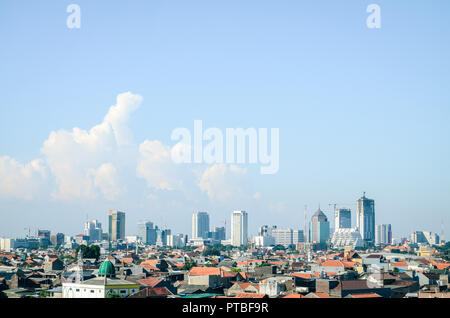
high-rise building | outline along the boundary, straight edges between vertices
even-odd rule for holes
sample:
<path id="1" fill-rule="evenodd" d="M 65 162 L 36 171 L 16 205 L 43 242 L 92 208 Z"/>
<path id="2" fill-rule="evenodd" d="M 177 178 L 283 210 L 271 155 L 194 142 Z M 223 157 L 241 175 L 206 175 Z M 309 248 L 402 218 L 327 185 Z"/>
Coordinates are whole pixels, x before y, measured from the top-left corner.
<path id="1" fill-rule="evenodd" d="M 248 239 L 248 216 L 247 212 L 243 211 L 232 211 L 231 232 L 231 245 L 236 246 L 247 245 Z"/>
<path id="2" fill-rule="evenodd" d="M 102 228 L 101 223 L 96 220 L 92 220 L 94 221 L 86 221 L 85 223 L 84 234 L 88 236 L 90 241 L 101 241 L 102 239 Z"/>
<path id="3" fill-rule="evenodd" d="M 51 234 L 50 239 L 51 244 L 56 247 L 58 247 L 64 244 L 64 237 L 65 237 L 63 233 L 57 233 L 55 234 Z"/>
<path id="4" fill-rule="evenodd" d="M 423 233 L 428 244 L 431 245 L 437 245 L 441 242 L 440 241 L 439 235 L 435 234 L 436 233 L 428 232 L 424 231 Z"/>
<path id="5" fill-rule="evenodd" d="M 351 210 L 346 208 L 340 208 L 335 210 L 335 226 L 334 231 L 335 231 L 341 228 L 351 228 Z"/>
<path id="6" fill-rule="evenodd" d="M 145 244 L 153 245 L 156 244 L 156 230 L 153 223 L 149 221 L 139 221 L 137 225 L 137 235 L 141 242 Z"/>
<path id="7" fill-rule="evenodd" d="M 209 224 L 209 216 L 207 212 L 198 212 L 198 211 L 193 213 L 192 220 L 192 239 L 196 239 L 201 238 L 207 239 L 210 225 Z"/>
<path id="8" fill-rule="evenodd" d="M 109 210 L 108 213 L 108 223 L 109 229 L 108 227 L 109 240 L 111 241 L 124 240 L 125 238 L 125 213 L 120 211 L 114 210 Z"/>
<path id="9" fill-rule="evenodd" d="M 271 227 L 270 227 L 267 225 L 262 225 L 258 230 L 258 236 L 272 236 L 272 231 L 277 229 L 277 226 L 275 225 Z"/>
<path id="10" fill-rule="evenodd" d="M 271 235 L 274 239 L 274 244 L 277 245 L 284 245 L 282 246 L 287 247 L 290 245 L 295 245 L 298 243 L 304 242 L 304 239 L 303 230 L 281 229 L 272 229 L 271 231 Z"/>
<path id="11" fill-rule="evenodd" d="M 383 245 L 392 244 L 392 235 L 391 224 L 381 224 L 376 226 L 375 240 L 375 244 L 378 245 Z"/>
<path id="12" fill-rule="evenodd" d="M 212 232 L 212 238 L 217 241 L 227 240 L 226 239 L 226 234 L 225 227 L 215 227 L 214 232 Z"/>
<path id="13" fill-rule="evenodd" d="M 364 192 L 363 197 L 357 200 L 357 211 L 356 226 L 362 237 L 366 245 L 373 245 L 375 242 L 375 215 L 374 200 L 366 198 Z"/>
<path id="14" fill-rule="evenodd" d="M 310 226 L 309 235 L 309 239 L 310 243 L 317 244 L 321 248 L 327 248 L 327 242 L 330 236 L 330 225 L 326 216 L 319 208 L 314 214 L 311 219 Z"/>

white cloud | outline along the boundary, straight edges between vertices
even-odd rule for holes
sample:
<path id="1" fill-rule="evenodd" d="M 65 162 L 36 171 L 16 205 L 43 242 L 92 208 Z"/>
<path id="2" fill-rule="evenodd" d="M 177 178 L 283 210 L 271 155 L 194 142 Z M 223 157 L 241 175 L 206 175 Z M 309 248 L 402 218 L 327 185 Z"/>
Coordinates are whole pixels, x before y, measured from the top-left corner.
<path id="1" fill-rule="evenodd" d="M 118 185 L 118 179 L 117 170 L 112 163 L 104 163 L 96 170 L 92 170 L 94 181 L 94 186 L 99 188 L 102 193 L 106 199 L 110 200 L 114 200 L 120 193 L 120 189 Z"/>
<path id="2" fill-rule="evenodd" d="M 101 123 L 93 127 L 88 131 L 75 127 L 71 131 L 61 130 L 51 132 L 48 138 L 44 143 L 41 151 L 50 170 L 55 180 L 57 187 L 52 194 L 55 199 L 66 200 L 81 198 L 93 199 L 101 194 L 108 199 L 114 199 L 119 193 L 117 170 L 111 160 L 125 157 L 121 153 L 129 150 L 122 147 L 131 144 L 131 134 L 127 126 L 130 114 L 138 108 L 142 100 L 141 96 L 127 92 L 117 96 L 116 104 L 111 107 Z"/>
<path id="3" fill-rule="evenodd" d="M 184 186 L 183 175 L 185 175 L 187 171 L 184 165 L 174 163 L 171 158 L 171 153 L 182 146 L 175 145 L 172 149 L 168 146 L 163 145 L 159 140 L 152 141 L 146 140 L 139 146 L 139 157 L 136 172 L 137 177 L 145 179 L 148 187 L 158 190 L 183 190 Z"/>
<path id="4" fill-rule="evenodd" d="M 40 188 L 47 178 L 47 169 L 43 160 L 39 159 L 34 160 L 25 165 L 20 163 L 13 159 L 7 156 L 0 157 L 0 196 L 7 198 L 18 198 L 30 200 L 36 195 L 36 193 Z"/>
<path id="5" fill-rule="evenodd" d="M 202 191 L 206 192 L 208 196 L 211 200 L 224 201 L 231 198 L 238 198 L 244 196 L 246 191 L 243 187 L 245 177 L 247 170 L 244 168 L 240 168 L 234 165 L 228 166 L 222 163 L 223 164 L 216 164 L 206 169 L 203 174 L 198 185 Z"/>

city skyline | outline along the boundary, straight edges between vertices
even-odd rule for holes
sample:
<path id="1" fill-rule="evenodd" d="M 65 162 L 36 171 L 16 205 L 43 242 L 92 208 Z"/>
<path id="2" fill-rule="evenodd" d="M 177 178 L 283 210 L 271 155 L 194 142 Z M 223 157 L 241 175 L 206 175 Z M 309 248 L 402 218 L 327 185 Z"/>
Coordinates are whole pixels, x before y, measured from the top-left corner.
<path id="1" fill-rule="evenodd" d="M 261 224 L 276 224 L 281 228 L 304 228 L 303 206 L 308 205 L 308 220 L 320 204 L 332 227 L 334 222 L 334 204 L 352 209 L 352 228 L 356 221 L 356 200 L 364 191 L 376 201 L 376 224 L 392 224 L 394 237 L 407 237 L 414 231 L 448 232 L 450 199 L 450 149 L 448 145 L 450 112 L 450 63 L 450 23 L 445 14 L 450 8 L 448 1 L 439 1 L 440 9 L 424 1 L 379 1 L 383 16 L 381 29 L 367 28 L 367 3 L 321 1 L 312 3 L 289 0 L 283 5 L 268 0 L 231 1 L 225 4 L 196 0 L 188 4 L 138 1 L 125 6 L 104 1 L 78 1 L 82 14 L 80 29 L 67 27 L 67 4 L 53 2 L 29 2 L 19 1 L 0 3 L 0 36 L 6 49 L 0 51 L 0 85 L 2 92 L 0 109 L 0 237 L 24 237 L 28 228 L 45 228 L 64 233 L 82 233 L 86 215 L 106 226 L 105 211 L 114 209 L 127 212 L 125 232 L 134 233 L 138 220 L 147 219 L 176 233 L 191 233 L 190 214 L 196 210 L 210 212 L 210 227 L 226 225 L 229 236 L 231 210 L 242 209 L 250 214 L 248 229 L 253 234 Z M 179 127 L 194 132 L 197 121 L 222 133 L 231 128 L 279 129 L 279 168 L 274 174 L 262 175 L 260 162 L 210 164 L 206 162 L 175 164 L 169 156 L 181 148 L 170 136 Z"/>

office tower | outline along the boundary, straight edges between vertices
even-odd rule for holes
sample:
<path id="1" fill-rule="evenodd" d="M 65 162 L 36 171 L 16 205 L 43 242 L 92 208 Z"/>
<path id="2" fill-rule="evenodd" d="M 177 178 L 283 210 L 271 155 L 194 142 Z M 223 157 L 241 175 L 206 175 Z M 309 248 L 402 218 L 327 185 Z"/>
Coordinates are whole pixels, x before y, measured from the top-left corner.
<path id="1" fill-rule="evenodd" d="M 42 230 L 38 229 L 37 232 L 37 237 L 40 238 L 44 238 L 50 240 L 50 231 L 48 230 Z"/>
<path id="2" fill-rule="evenodd" d="M 274 244 L 277 245 L 284 245 L 282 246 L 287 247 L 290 245 L 294 245 L 297 243 L 303 242 L 304 240 L 303 230 L 281 229 L 272 229 L 271 231 L 271 235 L 274 239 Z"/>
<path id="3" fill-rule="evenodd" d="M 341 228 L 351 228 L 351 210 L 346 208 L 335 209 L 335 227 L 334 231 L 335 231 Z"/>
<path id="4" fill-rule="evenodd" d="M 208 238 L 209 226 L 209 216 L 207 212 L 194 212 L 192 218 L 192 239 L 196 239 L 201 238 L 207 239 Z"/>
<path id="5" fill-rule="evenodd" d="M 275 225 L 271 227 L 270 227 L 267 225 L 262 225 L 258 230 L 258 236 L 272 236 L 272 231 L 277 229 L 277 226 Z"/>
<path id="6" fill-rule="evenodd" d="M 64 237 L 65 237 L 63 233 L 55 233 L 57 234 L 52 234 L 50 237 L 51 244 L 56 247 L 63 245 L 64 241 Z"/>
<path id="7" fill-rule="evenodd" d="M 320 209 L 320 207 L 314 214 L 311 219 L 309 235 L 310 235 L 309 242 L 319 245 L 319 248 L 326 248 L 327 244 L 327 240 L 329 239 L 330 235 L 330 225 L 326 216 Z"/>
<path id="8" fill-rule="evenodd" d="M 231 245 L 235 246 L 239 246 L 243 245 L 246 246 L 248 241 L 248 217 L 247 212 L 243 211 L 233 211 L 232 215 L 231 236 Z"/>
<path id="9" fill-rule="evenodd" d="M 423 234 L 426 240 L 429 245 L 438 245 L 440 240 L 439 236 L 437 234 L 430 232 L 428 232 L 424 231 Z"/>
<path id="10" fill-rule="evenodd" d="M 163 230 L 156 227 L 156 245 L 159 246 L 167 246 L 168 244 L 168 238 L 171 234 L 171 230 L 169 229 L 165 229 Z"/>
<path id="11" fill-rule="evenodd" d="M 86 221 L 85 223 L 84 234 L 90 237 L 89 238 L 90 242 L 97 241 L 101 241 L 102 239 L 102 228 L 101 223 L 96 220 L 92 220 L 94 221 Z"/>
<path id="12" fill-rule="evenodd" d="M 357 213 L 356 226 L 360 233 L 362 237 L 365 244 L 369 246 L 375 244 L 375 217 L 374 200 L 366 198 L 364 192 L 363 197 L 357 200 Z"/>
<path id="13" fill-rule="evenodd" d="M 378 245 L 385 244 L 383 245 L 391 244 L 392 242 L 392 236 L 391 225 L 389 224 L 382 224 L 376 226 L 375 240 L 375 244 Z"/>
<path id="14" fill-rule="evenodd" d="M 219 241 L 226 240 L 226 236 L 225 227 L 215 227 L 212 237 L 214 240 Z"/>
<path id="15" fill-rule="evenodd" d="M 120 211 L 114 210 L 109 210 L 108 213 L 108 218 L 109 226 L 108 230 L 109 238 L 110 241 L 124 240 L 125 238 L 125 213 Z"/>
<path id="16" fill-rule="evenodd" d="M 153 223 L 149 221 L 139 221 L 137 225 L 138 229 L 137 230 L 137 235 L 140 240 L 145 244 L 153 245 L 156 244 L 156 230 Z"/>

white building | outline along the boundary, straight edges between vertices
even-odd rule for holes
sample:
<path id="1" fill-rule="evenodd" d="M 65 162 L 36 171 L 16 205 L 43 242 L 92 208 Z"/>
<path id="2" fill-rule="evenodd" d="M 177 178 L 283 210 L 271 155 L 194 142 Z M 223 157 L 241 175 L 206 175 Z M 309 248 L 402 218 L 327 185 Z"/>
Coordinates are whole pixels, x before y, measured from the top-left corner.
<path id="1" fill-rule="evenodd" d="M 375 244 L 378 245 L 384 244 L 384 245 L 393 243 L 392 242 L 392 236 L 391 225 L 389 224 L 379 224 L 381 225 L 377 225 L 376 229 L 375 238 Z"/>
<path id="2" fill-rule="evenodd" d="M 231 245 L 236 246 L 247 245 L 248 241 L 248 215 L 246 211 L 233 211 L 232 215 L 231 234 Z"/>
<path id="3" fill-rule="evenodd" d="M 167 236 L 167 245 L 171 247 L 178 248 L 184 247 L 186 245 L 185 236 L 186 235 L 180 234 L 173 235 L 171 234 Z"/>
<path id="4" fill-rule="evenodd" d="M 138 291 L 140 285 L 127 280 L 120 279 L 115 277 L 115 269 L 113 264 L 107 259 L 100 266 L 98 273 L 98 277 L 84 281 L 79 278 L 83 277 L 81 268 L 73 280 L 63 282 L 62 287 L 62 298 L 106 298 L 112 295 L 115 295 L 119 297 L 126 297 Z"/>
<path id="5" fill-rule="evenodd" d="M 351 228 L 351 210 L 346 208 L 335 209 L 335 230 L 337 230 L 341 228 Z"/>
<path id="6" fill-rule="evenodd" d="M 428 232 L 424 231 L 423 234 L 424 235 L 426 240 L 429 245 L 438 245 L 440 240 L 439 236 L 437 234 L 430 232 Z"/>
<path id="7" fill-rule="evenodd" d="M 253 237 L 253 243 L 255 246 L 256 247 L 267 247 L 275 245 L 275 239 L 271 236 L 263 236 L 260 235 Z"/>
<path id="8" fill-rule="evenodd" d="M 208 234 L 210 227 L 209 220 L 209 216 L 207 212 L 194 212 L 192 218 L 192 239 L 196 239 L 201 238 L 207 239 L 208 238 Z"/>
<path id="9" fill-rule="evenodd" d="M 275 245 L 282 245 L 285 247 L 287 247 L 292 244 L 294 245 L 297 243 L 304 242 L 304 235 L 302 230 L 282 229 L 273 229 L 271 232 L 273 239 L 274 237 Z"/>
<path id="10" fill-rule="evenodd" d="M 101 241 L 102 239 L 102 228 L 101 223 L 94 219 L 93 221 L 87 221 L 85 222 L 84 233 L 85 235 L 89 236 L 90 241 Z"/>
<path id="11" fill-rule="evenodd" d="M 364 242 L 358 230 L 354 228 L 341 228 L 337 230 L 336 230 L 333 234 L 330 242 L 333 248 L 343 248 L 347 246 L 351 246 L 353 248 L 358 247 L 362 247 L 364 246 Z"/>

